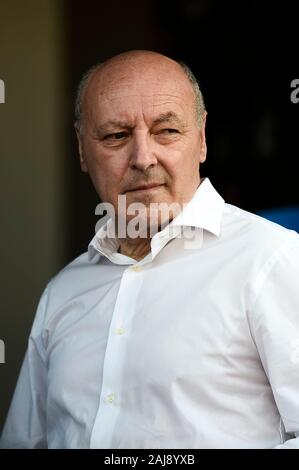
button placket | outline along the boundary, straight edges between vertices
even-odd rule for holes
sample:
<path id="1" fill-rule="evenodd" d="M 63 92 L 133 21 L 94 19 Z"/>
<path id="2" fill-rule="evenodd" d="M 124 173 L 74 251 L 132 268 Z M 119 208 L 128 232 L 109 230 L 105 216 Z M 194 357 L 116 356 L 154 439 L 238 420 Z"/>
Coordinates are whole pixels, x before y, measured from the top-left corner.
<path id="1" fill-rule="evenodd" d="M 134 271 L 130 265 L 124 272 L 121 281 L 115 305 L 110 327 L 104 361 L 102 381 L 101 395 L 99 403 L 99 407 L 92 431 L 90 443 L 90 448 L 107 448 L 111 446 L 116 423 L 120 412 L 122 399 L 121 394 L 125 366 L 126 350 L 129 339 L 129 335 L 130 325 L 135 315 L 139 297 L 143 282 L 143 273 L 138 271 L 143 271 L 140 265 L 136 265 Z"/>
<path id="2" fill-rule="evenodd" d="M 140 265 L 133 265 L 131 269 L 135 272 L 139 272 L 143 271 L 143 267 Z"/>
<path id="3" fill-rule="evenodd" d="M 113 393 L 109 393 L 106 397 L 106 402 L 110 404 L 114 403 L 116 400 L 116 394 L 112 392 Z"/>
<path id="4" fill-rule="evenodd" d="M 119 328 L 115 328 L 115 333 L 120 336 L 122 336 L 126 331 L 124 327 L 117 327 Z"/>

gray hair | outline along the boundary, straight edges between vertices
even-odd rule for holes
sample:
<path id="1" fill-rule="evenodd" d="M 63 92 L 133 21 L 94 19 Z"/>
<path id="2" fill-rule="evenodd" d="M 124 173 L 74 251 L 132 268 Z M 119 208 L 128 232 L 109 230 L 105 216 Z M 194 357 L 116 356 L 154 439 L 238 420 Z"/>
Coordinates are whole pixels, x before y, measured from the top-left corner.
<path id="1" fill-rule="evenodd" d="M 200 127 L 202 124 L 204 115 L 206 111 L 205 103 L 204 100 L 200 87 L 199 83 L 195 76 L 191 70 L 185 63 L 181 61 L 177 61 L 177 62 L 182 68 L 190 82 L 192 86 L 195 96 L 195 107 L 198 120 Z"/>
<path id="2" fill-rule="evenodd" d="M 82 130 L 82 105 L 85 91 L 92 76 L 105 62 L 100 62 L 90 68 L 82 77 L 79 83 L 77 90 L 75 101 L 75 125 L 78 130 Z M 202 93 L 198 82 L 196 78 L 191 70 L 185 63 L 181 61 L 176 61 L 182 68 L 184 72 L 192 86 L 195 96 L 195 108 L 198 121 L 200 126 L 202 125 L 203 119 L 206 109 Z"/>

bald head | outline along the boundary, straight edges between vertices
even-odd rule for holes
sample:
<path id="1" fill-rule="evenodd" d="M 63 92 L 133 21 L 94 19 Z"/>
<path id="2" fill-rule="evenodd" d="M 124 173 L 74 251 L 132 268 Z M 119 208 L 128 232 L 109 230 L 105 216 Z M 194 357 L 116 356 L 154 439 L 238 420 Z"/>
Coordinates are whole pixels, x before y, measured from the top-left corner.
<path id="1" fill-rule="evenodd" d="M 75 106 L 76 128 L 81 131 L 83 122 L 86 105 L 86 100 L 87 96 L 93 93 L 95 86 L 99 95 L 104 94 L 106 89 L 125 78 L 137 78 L 142 79 L 143 75 L 152 76 L 152 80 L 164 80 L 169 77 L 173 78 L 174 84 L 179 81 L 185 81 L 187 86 L 191 87 L 192 92 L 194 96 L 194 109 L 200 127 L 205 113 L 205 107 L 203 97 L 197 81 L 189 67 L 182 62 L 175 61 L 161 54 L 151 51 L 135 50 L 122 53 L 92 67 L 85 73 L 80 82 L 77 93 Z"/>

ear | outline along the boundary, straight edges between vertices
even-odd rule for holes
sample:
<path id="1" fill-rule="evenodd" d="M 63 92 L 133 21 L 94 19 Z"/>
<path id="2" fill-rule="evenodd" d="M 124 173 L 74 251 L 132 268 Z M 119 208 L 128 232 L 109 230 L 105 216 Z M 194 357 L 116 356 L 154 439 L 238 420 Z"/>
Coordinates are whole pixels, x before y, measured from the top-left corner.
<path id="1" fill-rule="evenodd" d="M 83 149 L 82 134 L 79 127 L 78 123 L 76 122 L 74 125 L 77 137 L 78 143 L 78 147 L 80 159 L 80 164 L 82 172 L 88 172 L 88 171 L 83 155 Z"/>
<path id="2" fill-rule="evenodd" d="M 206 122 L 207 112 L 205 111 L 202 117 L 202 122 L 200 130 L 200 163 L 202 163 L 206 160 L 207 150 L 206 139 L 205 134 L 205 130 Z"/>

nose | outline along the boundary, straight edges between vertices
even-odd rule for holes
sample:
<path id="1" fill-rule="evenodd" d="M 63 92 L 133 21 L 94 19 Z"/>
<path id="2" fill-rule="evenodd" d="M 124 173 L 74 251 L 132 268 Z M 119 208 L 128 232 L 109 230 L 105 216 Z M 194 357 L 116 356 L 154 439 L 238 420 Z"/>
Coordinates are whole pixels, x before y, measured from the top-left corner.
<path id="1" fill-rule="evenodd" d="M 142 130 L 135 131 L 135 132 L 131 141 L 130 156 L 130 164 L 131 168 L 140 170 L 145 171 L 148 167 L 157 165 L 157 158 L 154 151 L 154 145 L 146 131 Z"/>

